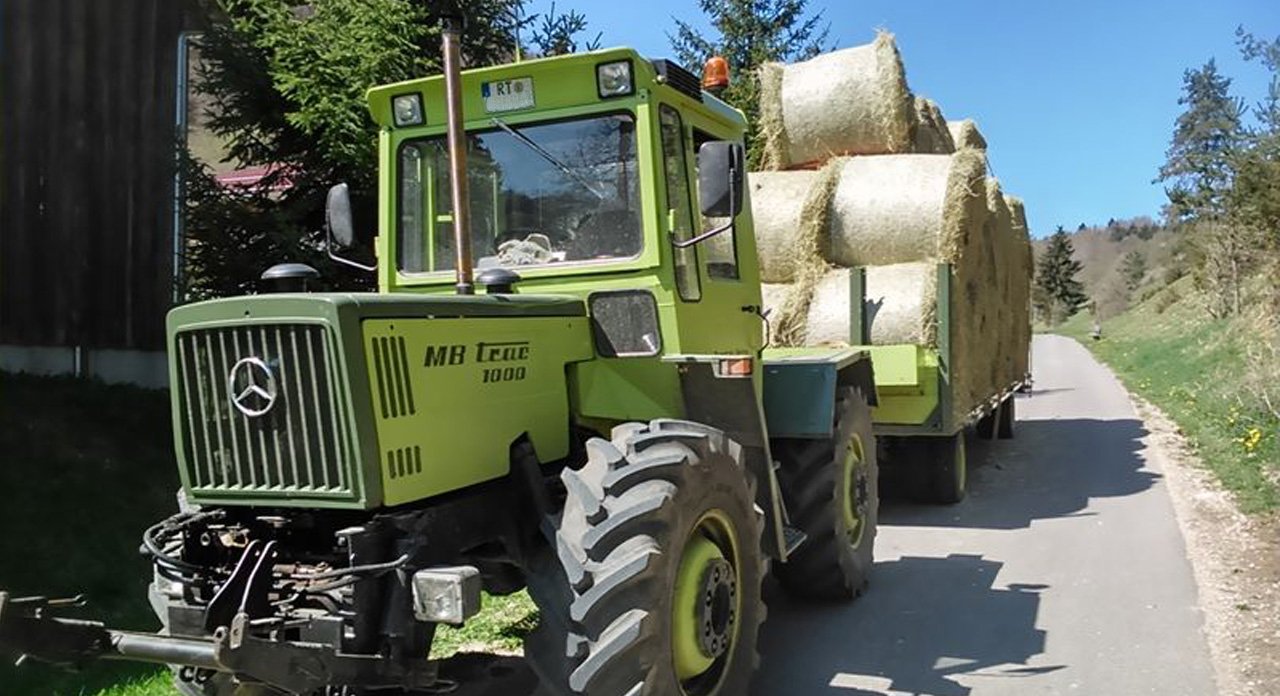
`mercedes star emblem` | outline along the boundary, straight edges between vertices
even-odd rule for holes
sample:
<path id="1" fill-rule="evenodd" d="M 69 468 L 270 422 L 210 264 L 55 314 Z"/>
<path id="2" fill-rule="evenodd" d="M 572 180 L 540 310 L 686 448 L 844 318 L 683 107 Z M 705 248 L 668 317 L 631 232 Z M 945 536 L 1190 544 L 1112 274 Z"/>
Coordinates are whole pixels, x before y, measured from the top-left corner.
<path id="1" fill-rule="evenodd" d="M 273 372 L 267 363 L 257 357 L 247 357 L 238 361 L 232 368 L 228 377 L 228 392 L 231 404 L 245 416 L 256 417 L 266 414 L 274 405 L 278 397 L 277 381 Z"/>

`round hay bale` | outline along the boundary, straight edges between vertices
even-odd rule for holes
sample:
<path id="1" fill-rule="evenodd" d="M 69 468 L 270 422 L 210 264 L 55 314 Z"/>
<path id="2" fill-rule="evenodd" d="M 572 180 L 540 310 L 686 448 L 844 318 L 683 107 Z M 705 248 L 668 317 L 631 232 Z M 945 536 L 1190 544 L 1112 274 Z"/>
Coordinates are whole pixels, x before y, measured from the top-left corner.
<path id="1" fill-rule="evenodd" d="M 819 173 L 811 171 L 790 171 L 786 172 L 755 172 L 748 175 L 756 244 L 760 267 L 760 275 L 762 283 L 788 283 L 794 281 L 796 273 L 794 248 L 802 227 L 801 212 Z"/>
<path id="2" fill-rule="evenodd" d="M 923 154 L 951 154 L 956 150 L 950 131 L 938 105 L 932 100 L 917 96 L 914 99 L 913 119 L 912 152 Z"/>
<path id="3" fill-rule="evenodd" d="M 997 274 L 994 263 L 986 186 L 985 153 L 974 148 L 957 151 L 954 159 L 967 163 L 969 176 L 978 171 L 976 179 L 964 180 L 963 184 L 953 178 L 952 185 L 968 187 L 963 199 L 966 205 L 957 223 L 959 231 L 945 237 L 943 259 L 952 264 L 950 296 L 950 330 L 952 418 L 961 423 L 976 407 L 994 394 L 996 387 L 993 381 L 995 357 L 992 351 L 993 337 L 999 333 L 997 308 L 1002 302 L 995 279 Z"/>
<path id="4" fill-rule="evenodd" d="M 1010 211 L 1012 245 L 1014 261 L 1010 270 L 1010 284 L 1009 305 L 1012 310 L 1012 323 L 1015 337 L 1013 347 L 1013 368 L 1017 377 L 1022 378 L 1028 376 L 1030 371 L 1029 354 L 1032 335 L 1031 318 L 1031 288 L 1034 272 L 1034 260 L 1023 200 L 1016 197 L 1006 195 L 1006 204 Z"/>
<path id="5" fill-rule="evenodd" d="M 932 345 L 936 340 L 937 269 L 932 261 L 865 267 L 865 293 L 864 316 L 870 327 L 870 343 L 875 345 L 913 344 Z M 850 269 L 836 269 L 826 274 L 816 286 L 810 307 L 806 327 L 806 344 L 848 344 L 856 341 L 850 323 Z"/>
<path id="6" fill-rule="evenodd" d="M 778 319 L 789 295 L 793 289 L 792 284 L 782 283 L 764 283 L 761 285 L 762 297 L 761 311 L 766 314 L 766 318 L 772 326 Z"/>
<path id="7" fill-rule="evenodd" d="M 1004 388 L 1015 380 L 1013 361 L 1014 345 L 1017 340 L 1012 307 L 1009 303 L 1016 258 L 1012 228 L 1012 218 L 1000 184 L 994 177 L 986 180 L 988 215 L 985 233 L 989 239 L 990 269 L 989 282 L 994 291 L 992 314 L 995 328 L 987 337 L 986 343 L 992 357 L 990 382 L 994 388 Z"/>
<path id="8" fill-rule="evenodd" d="M 972 119 L 965 119 L 960 121 L 947 121 L 946 124 L 951 136 L 955 150 L 966 148 L 973 148 L 983 150 L 987 149 L 987 142 Z"/>
<path id="9" fill-rule="evenodd" d="M 789 65 L 765 64 L 760 74 L 761 133 L 765 140 L 763 164 L 765 168 L 778 169 L 820 164 L 835 156 L 855 154 L 876 154 L 906 152 L 911 146 L 911 99 L 900 55 L 891 34 L 882 31 L 871 44 L 826 53 L 809 60 Z"/>
<path id="10" fill-rule="evenodd" d="M 814 288 L 830 266 L 823 256 L 829 225 L 831 201 L 840 172 L 846 159 L 838 158 L 829 162 L 817 172 L 799 214 L 800 224 L 792 244 L 782 250 L 792 258 L 789 262 L 778 262 L 794 270 L 793 289 L 788 295 L 775 325 L 775 334 L 779 345 L 790 346 L 803 345 L 807 315 Z"/>
<path id="11" fill-rule="evenodd" d="M 986 207 L 984 186 L 985 160 L 981 153 L 969 151 L 950 155 L 917 154 L 851 158 L 843 163 L 830 205 L 830 230 L 826 257 L 837 265 L 849 267 L 886 265 L 935 259 L 955 260 L 965 244 L 974 221 L 985 219 Z"/>
<path id="12" fill-rule="evenodd" d="M 760 89 L 758 127 L 757 135 L 762 143 L 760 167 L 766 170 L 778 170 L 788 167 L 789 150 L 787 146 L 788 138 L 785 126 L 781 98 L 784 64 L 771 62 L 761 65 L 758 73 Z"/>

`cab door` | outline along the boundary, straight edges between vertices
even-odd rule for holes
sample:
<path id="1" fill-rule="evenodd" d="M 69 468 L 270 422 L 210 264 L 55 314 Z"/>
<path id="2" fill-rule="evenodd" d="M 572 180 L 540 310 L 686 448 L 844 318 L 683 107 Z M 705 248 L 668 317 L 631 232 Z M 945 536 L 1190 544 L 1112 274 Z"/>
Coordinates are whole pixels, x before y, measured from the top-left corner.
<path id="1" fill-rule="evenodd" d="M 763 323 L 757 312 L 761 301 L 754 242 L 750 237 L 750 209 L 744 178 L 744 200 L 741 212 L 730 229 L 695 246 L 680 249 L 671 243 L 677 293 L 677 317 L 680 353 L 754 355 L 763 345 Z M 705 218 L 699 214 L 697 188 L 697 148 L 710 140 L 733 139 L 730 128 L 692 114 L 684 114 L 672 105 L 662 103 L 657 106 L 668 212 L 666 221 L 671 240 L 685 240 L 726 223 L 723 218 Z"/>

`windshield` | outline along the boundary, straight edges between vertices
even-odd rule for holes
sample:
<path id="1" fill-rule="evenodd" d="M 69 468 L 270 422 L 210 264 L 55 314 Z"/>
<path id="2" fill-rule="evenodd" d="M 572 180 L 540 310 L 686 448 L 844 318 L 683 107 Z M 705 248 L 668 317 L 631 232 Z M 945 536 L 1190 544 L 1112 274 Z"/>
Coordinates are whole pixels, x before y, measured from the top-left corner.
<path id="1" fill-rule="evenodd" d="M 495 120 L 495 130 L 467 133 L 467 156 L 473 252 L 476 267 L 550 265 L 595 262 L 634 257 L 641 252 L 642 240 L 634 121 L 628 115 L 609 115 L 533 125 L 511 125 Z M 412 273 L 452 270 L 455 266 L 447 143 L 444 135 L 406 143 L 399 153 L 398 185 L 400 205 L 397 235 L 398 264 L 401 271 Z"/>

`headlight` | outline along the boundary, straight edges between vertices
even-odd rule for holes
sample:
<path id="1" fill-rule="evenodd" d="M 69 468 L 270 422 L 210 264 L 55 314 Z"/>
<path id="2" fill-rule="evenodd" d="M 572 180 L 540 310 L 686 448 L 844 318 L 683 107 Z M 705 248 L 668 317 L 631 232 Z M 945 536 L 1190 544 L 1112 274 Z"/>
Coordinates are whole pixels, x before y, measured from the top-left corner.
<path id="1" fill-rule="evenodd" d="M 631 61 L 624 60 L 615 62 L 600 64 L 596 66 L 598 97 L 605 98 L 631 95 L 634 91 Z"/>
<path id="2" fill-rule="evenodd" d="M 395 96 L 392 100 L 392 107 L 394 123 L 398 127 L 422 125 L 424 120 L 421 94 L 414 93 Z"/>

